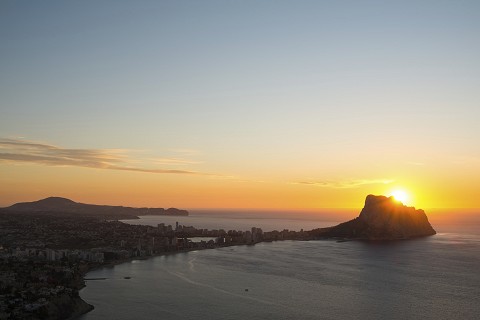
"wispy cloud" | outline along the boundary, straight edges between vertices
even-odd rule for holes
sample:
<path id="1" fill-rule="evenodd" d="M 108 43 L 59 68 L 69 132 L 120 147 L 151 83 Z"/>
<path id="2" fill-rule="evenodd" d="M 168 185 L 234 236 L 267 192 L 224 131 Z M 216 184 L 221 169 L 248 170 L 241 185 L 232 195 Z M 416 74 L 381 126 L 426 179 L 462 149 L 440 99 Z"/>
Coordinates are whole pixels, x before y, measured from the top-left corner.
<path id="1" fill-rule="evenodd" d="M 406 163 L 409 165 L 416 166 L 423 166 L 426 164 L 422 162 L 418 162 L 410 161 Z"/>
<path id="2" fill-rule="evenodd" d="M 202 162 L 185 159 L 179 158 L 156 158 L 151 160 L 153 162 L 160 165 L 185 165 L 198 164 Z"/>
<path id="3" fill-rule="evenodd" d="M 48 144 L 25 140 L 15 139 L 0 138 L 0 161 L 12 163 L 31 163 L 50 166 L 68 166 L 115 170 L 151 173 L 199 175 L 212 175 L 212 174 L 193 171 L 163 168 L 148 168 L 130 165 L 133 161 L 127 156 L 128 150 L 114 149 L 72 149 L 64 148 Z M 194 163 L 184 159 L 164 159 L 158 162 L 165 165 Z"/>
<path id="4" fill-rule="evenodd" d="M 304 181 L 300 181 L 294 182 L 294 184 L 309 185 L 320 187 L 340 189 L 356 188 L 364 185 L 381 184 L 389 184 L 395 181 L 391 179 L 354 179 L 355 180 L 332 181 L 334 180 L 312 181 L 314 180 Z"/>
<path id="5" fill-rule="evenodd" d="M 171 149 L 168 151 L 178 154 L 187 155 L 196 155 L 200 153 L 200 151 L 195 149 L 180 148 L 174 148 L 176 149 Z"/>

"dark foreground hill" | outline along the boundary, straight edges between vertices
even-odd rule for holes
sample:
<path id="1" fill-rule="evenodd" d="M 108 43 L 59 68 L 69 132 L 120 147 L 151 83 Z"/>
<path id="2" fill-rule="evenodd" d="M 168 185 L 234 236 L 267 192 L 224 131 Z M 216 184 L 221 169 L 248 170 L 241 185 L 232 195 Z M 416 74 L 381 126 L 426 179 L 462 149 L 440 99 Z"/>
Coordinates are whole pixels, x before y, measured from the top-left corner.
<path id="1" fill-rule="evenodd" d="M 49 212 L 87 215 L 108 217 L 114 219 L 119 219 L 138 218 L 138 216 L 147 215 L 187 216 L 189 211 L 172 208 L 167 209 L 161 208 L 138 208 L 118 206 L 98 205 L 78 203 L 66 198 L 56 197 L 50 197 L 39 201 L 19 203 L 3 209 L 12 212 Z"/>
<path id="2" fill-rule="evenodd" d="M 437 232 L 432 228 L 424 211 L 420 209 L 418 211 L 413 207 L 408 207 L 391 197 L 368 195 L 365 201 L 365 205 L 358 217 L 352 220 L 345 222 L 333 227 L 313 230 L 313 232 L 316 236 L 329 238 L 334 237 L 356 239 L 381 240 L 387 240 L 406 239 L 433 235 Z"/>

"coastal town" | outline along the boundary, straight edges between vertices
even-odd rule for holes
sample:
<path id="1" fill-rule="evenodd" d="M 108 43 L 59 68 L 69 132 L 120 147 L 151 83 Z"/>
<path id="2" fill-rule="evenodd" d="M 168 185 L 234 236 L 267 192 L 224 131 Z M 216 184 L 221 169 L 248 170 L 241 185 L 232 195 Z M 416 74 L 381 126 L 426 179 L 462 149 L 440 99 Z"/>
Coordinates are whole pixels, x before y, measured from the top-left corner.
<path id="1" fill-rule="evenodd" d="M 0 219 L 0 319 L 65 319 L 80 315 L 93 309 L 79 297 L 78 291 L 85 286 L 85 273 L 99 267 L 112 265 L 135 259 L 141 259 L 164 254 L 214 248 L 235 245 L 251 245 L 264 241 L 287 240 L 308 240 L 312 238 L 309 232 L 288 230 L 265 232 L 253 226 L 250 230 L 217 230 L 199 229 L 191 226 L 158 224 L 157 226 L 133 225 L 114 220 L 108 220 L 92 216 L 54 212 L 17 212 L 1 211 Z"/>

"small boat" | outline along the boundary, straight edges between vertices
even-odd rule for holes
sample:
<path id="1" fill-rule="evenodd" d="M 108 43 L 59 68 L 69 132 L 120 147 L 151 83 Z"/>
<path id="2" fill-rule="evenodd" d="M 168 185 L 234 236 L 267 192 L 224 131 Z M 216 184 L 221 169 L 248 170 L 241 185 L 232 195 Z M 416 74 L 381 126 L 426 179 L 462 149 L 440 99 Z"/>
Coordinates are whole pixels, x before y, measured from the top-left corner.
<path id="1" fill-rule="evenodd" d="M 129 276 L 125 276 L 124 279 L 131 279 L 131 277 Z"/>

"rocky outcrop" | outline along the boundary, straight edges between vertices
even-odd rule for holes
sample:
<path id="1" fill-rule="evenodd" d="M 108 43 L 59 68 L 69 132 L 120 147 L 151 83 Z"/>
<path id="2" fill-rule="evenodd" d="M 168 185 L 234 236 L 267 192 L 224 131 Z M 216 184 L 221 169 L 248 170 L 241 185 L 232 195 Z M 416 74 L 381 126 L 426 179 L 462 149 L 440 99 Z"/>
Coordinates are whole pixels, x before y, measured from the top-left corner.
<path id="1" fill-rule="evenodd" d="M 357 218 L 333 227 L 315 230 L 315 235 L 322 237 L 332 237 L 362 239 L 377 240 L 387 240 L 406 239 L 437 234 L 429 222 L 425 213 L 422 209 L 417 210 L 413 207 L 408 207 L 391 197 L 368 195 L 365 201 L 365 205 Z"/>
<path id="2" fill-rule="evenodd" d="M 47 319 L 75 319 L 88 312 L 94 309 L 93 305 L 88 304 L 79 297 L 66 294 L 61 294 L 53 299 L 45 306 L 40 318 Z"/>

